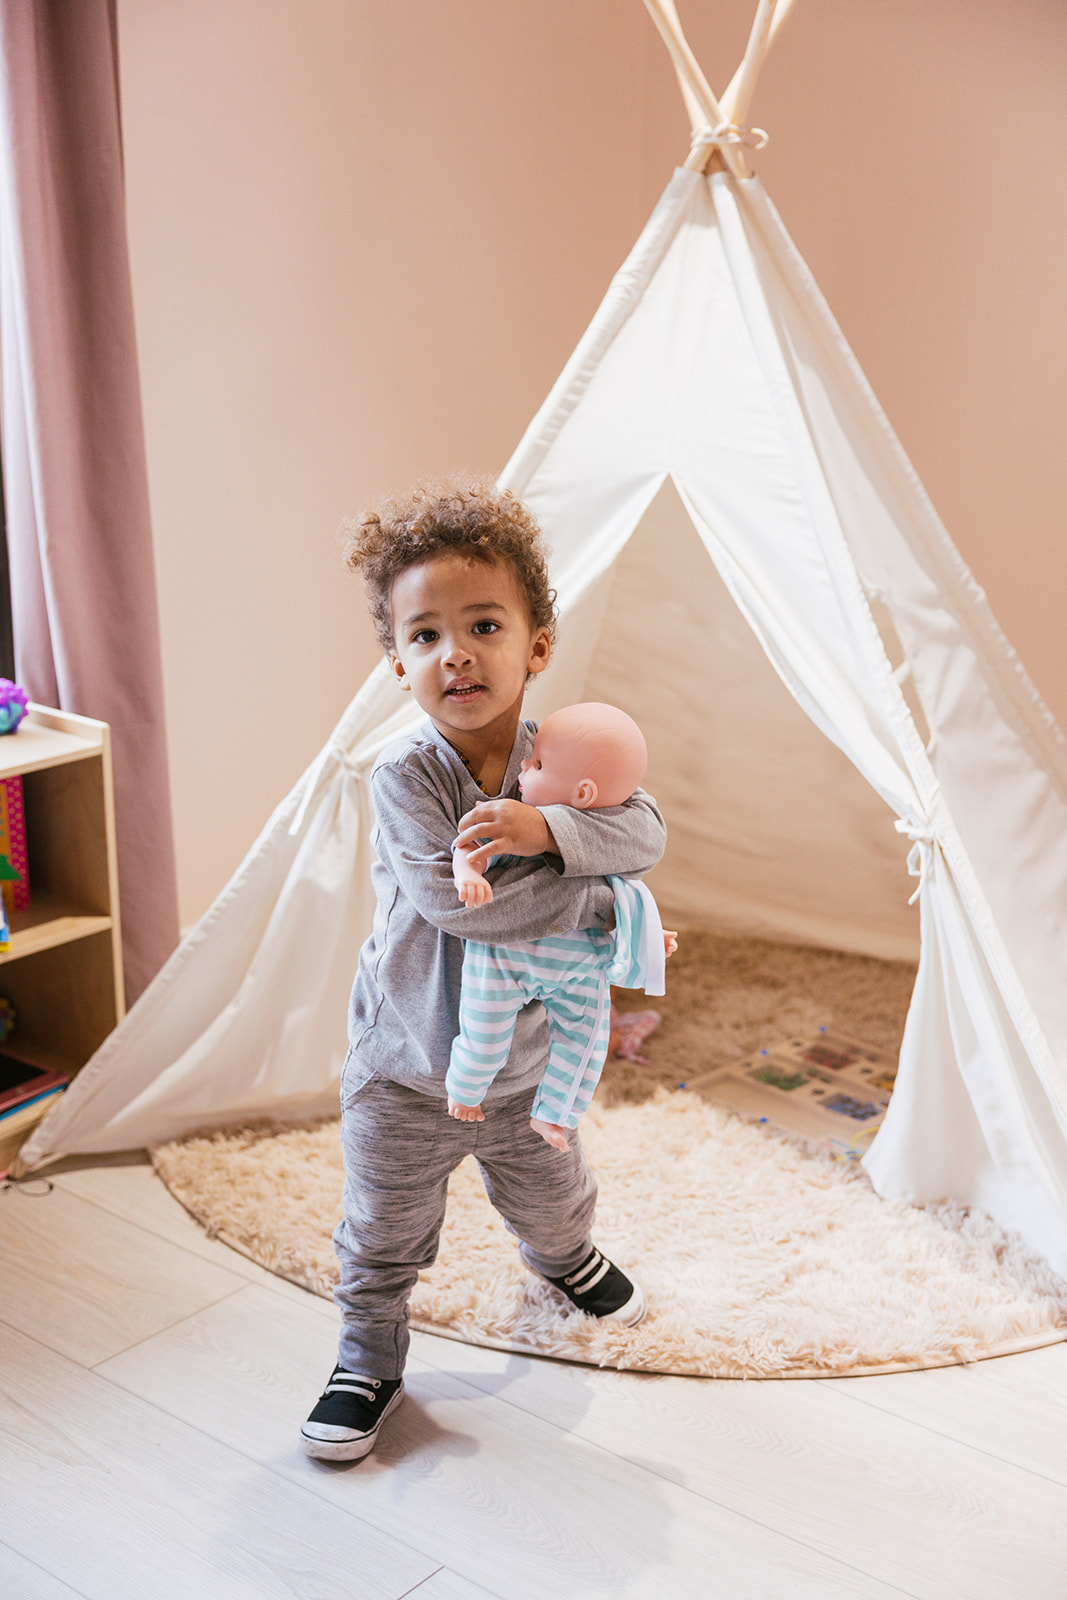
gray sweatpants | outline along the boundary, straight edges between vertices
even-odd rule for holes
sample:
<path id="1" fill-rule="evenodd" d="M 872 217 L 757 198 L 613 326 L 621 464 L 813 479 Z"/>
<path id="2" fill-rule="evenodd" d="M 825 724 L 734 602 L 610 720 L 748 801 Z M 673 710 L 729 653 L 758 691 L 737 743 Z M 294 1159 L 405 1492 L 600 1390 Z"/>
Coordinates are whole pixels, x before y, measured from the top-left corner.
<path id="1" fill-rule="evenodd" d="M 529 1128 L 533 1090 L 486 1104 L 484 1123 L 462 1122 L 448 1116 L 446 1101 L 403 1087 L 377 1074 L 365 1075 L 350 1061 L 343 1083 L 344 1216 L 333 1236 L 342 1276 L 333 1296 L 343 1315 L 339 1361 L 348 1370 L 384 1380 L 402 1375 L 409 1344 L 407 1302 L 418 1275 L 436 1260 L 449 1176 L 468 1153 L 475 1156 L 490 1200 L 520 1242 L 520 1255 L 527 1266 L 544 1276 L 561 1277 L 580 1264 L 591 1247 L 590 1229 L 598 1190 L 574 1129 L 568 1132 L 568 1151 L 557 1151 Z"/>

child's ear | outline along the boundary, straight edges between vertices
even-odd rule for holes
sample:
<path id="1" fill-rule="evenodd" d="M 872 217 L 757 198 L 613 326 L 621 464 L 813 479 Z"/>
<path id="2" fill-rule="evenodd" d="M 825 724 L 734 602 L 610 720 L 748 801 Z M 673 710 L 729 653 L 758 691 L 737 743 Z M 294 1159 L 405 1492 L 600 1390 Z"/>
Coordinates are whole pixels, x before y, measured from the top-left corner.
<path id="1" fill-rule="evenodd" d="M 579 809 L 589 809 L 595 807 L 598 796 L 597 784 L 592 779 L 583 779 L 578 783 L 571 802 L 572 807 Z"/>
<path id="2" fill-rule="evenodd" d="M 531 644 L 531 651 L 527 669 L 528 674 L 537 674 L 543 671 L 549 663 L 551 651 L 551 637 L 547 629 L 541 628 L 536 633 Z"/>
<path id="3" fill-rule="evenodd" d="M 391 669 L 401 689 L 405 691 L 410 691 L 410 686 L 406 672 L 400 659 L 394 652 L 390 652 L 388 658 Z"/>

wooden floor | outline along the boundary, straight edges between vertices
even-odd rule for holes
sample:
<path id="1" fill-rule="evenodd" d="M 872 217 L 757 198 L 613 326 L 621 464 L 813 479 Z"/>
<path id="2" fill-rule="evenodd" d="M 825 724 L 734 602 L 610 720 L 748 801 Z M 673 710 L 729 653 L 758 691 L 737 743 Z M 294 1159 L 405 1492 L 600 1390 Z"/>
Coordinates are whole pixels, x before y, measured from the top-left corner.
<path id="1" fill-rule="evenodd" d="M 309 1461 L 298 1448 L 298 1427 L 333 1364 L 337 1327 L 333 1306 L 279 1281 L 203 1235 L 144 1164 L 122 1162 L 63 1173 L 46 1195 L 13 1189 L 0 1194 L 0 1594 L 7 1600 L 243 1600 L 400 1600 L 541 1600 L 609 1596 L 883 1600 L 903 1595 L 930 1600 L 1063 1600 L 1067 1593 L 1067 1346 L 962 1368 L 855 1380 L 747 1384 L 620 1374 L 512 1357 L 425 1336 L 415 1337 L 406 1398 L 368 1460 L 345 1469 Z"/>

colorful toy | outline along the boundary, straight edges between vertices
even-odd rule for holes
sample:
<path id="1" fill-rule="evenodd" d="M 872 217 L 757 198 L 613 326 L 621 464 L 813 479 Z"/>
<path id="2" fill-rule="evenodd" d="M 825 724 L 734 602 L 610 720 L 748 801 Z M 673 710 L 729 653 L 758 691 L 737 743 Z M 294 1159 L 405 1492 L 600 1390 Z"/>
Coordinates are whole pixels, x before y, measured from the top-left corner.
<path id="1" fill-rule="evenodd" d="M 9 679 L 0 678 L 0 734 L 14 733 L 25 716 L 28 708 L 28 696 L 23 688 Z"/>
<path id="2" fill-rule="evenodd" d="M 0 896 L 0 951 L 7 951 L 10 947 L 10 934 L 6 906 L 3 896 Z M 18 880 L 19 875 L 11 866 L 6 856 L 0 853 L 0 884 Z"/>

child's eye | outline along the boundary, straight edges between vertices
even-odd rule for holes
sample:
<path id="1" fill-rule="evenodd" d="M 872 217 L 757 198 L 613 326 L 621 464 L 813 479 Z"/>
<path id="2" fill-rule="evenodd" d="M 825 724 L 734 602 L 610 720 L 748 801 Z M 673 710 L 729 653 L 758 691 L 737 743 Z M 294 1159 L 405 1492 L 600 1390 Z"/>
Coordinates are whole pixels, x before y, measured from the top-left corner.
<path id="1" fill-rule="evenodd" d="M 428 644 L 434 642 L 438 637 L 436 631 L 431 629 L 421 629 L 412 635 L 412 643 L 421 644 Z"/>
<path id="2" fill-rule="evenodd" d="M 499 630 L 499 624 L 491 619 L 481 619 L 473 625 L 473 631 L 477 634 L 489 634 Z"/>

